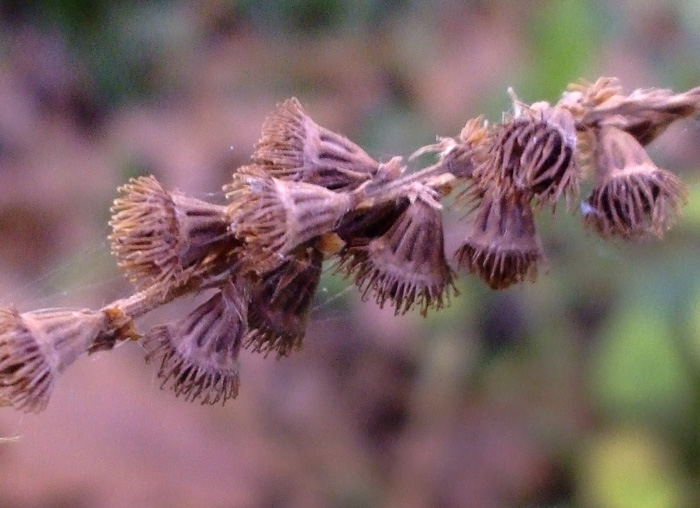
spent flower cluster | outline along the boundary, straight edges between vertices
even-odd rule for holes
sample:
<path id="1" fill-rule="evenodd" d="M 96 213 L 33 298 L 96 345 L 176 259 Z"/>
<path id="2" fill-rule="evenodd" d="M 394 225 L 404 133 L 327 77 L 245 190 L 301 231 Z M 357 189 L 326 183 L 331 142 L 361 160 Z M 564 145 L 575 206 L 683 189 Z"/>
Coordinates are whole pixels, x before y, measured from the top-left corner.
<path id="1" fill-rule="evenodd" d="M 57 376 L 83 354 L 110 349 L 124 340 L 138 340 L 147 351 L 146 359 L 157 364 L 162 385 L 189 399 L 214 404 L 237 396 L 239 385 L 239 355 L 242 348 L 283 357 L 300 348 L 325 260 L 334 260 L 334 269 L 352 281 L 364 296 L 401 314 L 415 308 L 422 314 L 446 306 L 456 293 L 455 269 L 473 273 L 495 290 L 534 279 L 545 256 L 535 222 L 535 211 L 555 211 L 560 202 L 573 209 L 583 179 L 593 179 L 592 190 L 580 205 L 584 224 L 600 235 L 631 240 L 661 236 L 678 217 L 688 192 L 676 175 L 655 165 L 644 148 L 673 122 L 700 112 L 700 87 L 680 94 L 660 89 L 639 89 L 626 94 L 616 78 L 601 78 L 595 82 L 572 84 L 557 103 L 524 103 L 511 91 L 513 111 L 492 125 L 481 116 L 468 121 L 458 137 L 444 137 L 412 154 L 437 153 L 436 164 L 410 173 L 399 156 L 381 164 L 349 139 L 315 123 L 295 98 L 283 101 L 265 122 L 249 165 L 239 168 L 225 187 L 228 205 L 215 205 L 163 187 L 153 176 L 136 177 L 120 188 L 112 210 L 110 242 L 119 267 L 137 290 L 132 296 L 111 303 L 98 310 L 50 309 L 26 312 L 0 308 L 0 404 L 34 411 L 45 408 Z M 194 293 L 209 297 L 187 316 L 141 333 L 133 322 L 138 317 L 177 298 Z M 443 198 L 454 193 L 454 206 L 466 211 L 472 226 L 454 255 L 454 269 L 445 254 L 442 216 Z"/>

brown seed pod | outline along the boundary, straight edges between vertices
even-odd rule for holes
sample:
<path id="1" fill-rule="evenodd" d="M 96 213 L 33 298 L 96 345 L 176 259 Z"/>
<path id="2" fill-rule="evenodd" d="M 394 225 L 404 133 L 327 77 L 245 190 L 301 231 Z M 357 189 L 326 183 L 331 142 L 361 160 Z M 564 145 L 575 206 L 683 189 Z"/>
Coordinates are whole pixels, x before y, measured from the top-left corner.
<path id="1" fill-rule="evenodd" d="M 474 178 L 481 188 L 500 187 L 506 189 L 515 189 L 529 194 L 539 203 L 554 207 L 561 196 L 569 200 L 578 194 L 580 175 L 575 156 L 577 138 L 575 125 L 573 116 L 567 109 L 552 107 L 545 103 L 538 103 L 531 106 L 516 104 L 516 115 L 496 127 L 491 136 L 491 148 L 483 163 L 476 168 Z"/>
<path id="2" fill-rule="evenodd" d="M 314 297 L 320 280 L 322 269 L 323 255 L 313 242 L 300 246 L 287 256 L 282 264 L 272 271 L 265 274 L 255 286 L 248 312 L 248 319 L 250 330 L 245 339 L 244 347 L 249 348 L 255 352 L 262 352 L 265 356 L 274 350 L 278 357 L 287 356 L 291 351 L 300 349 L 309 318 Z"/>
<path id="3" fill-rule="evenodd" d="M 231 230 L 246 244 L 242 255 L 247 263 L 247 269 L 263 274 L 272 270 L 283 262 L 286 255 L 299 245 L 334 229 L 343 215 L 354 206 L 356 198 L 352 194 L 334 192 L 320 186 L 306 183 L 277 180 L 257 166 L 247 166 L 234 173 L 234 182 L 226 187 L 231 203 L 228 208 Z"/>
<path id="4" fill-rule="evenodd" d="M 123 196 L 113 202 L 111 224 L 113 231 L 110 237 L 112 251 L 117 258 L 119 266 L 137 289 L 141 290 L 153 285 L 161 286 L 163 293 L 181 285 L 194 276 L 203 274 L 230 257 L 239 243 L 230 232 L 226 207 L 214 205 L 179 193 L 165 191 L 153 176 L 135 178 L 119 189 Z"/>
<path id="5" fill-rule="evenodd" d="M 459 267 L 477 274 L 493 289 L 503 289 L 528 279 L 534 282 L 537 274 L 537 263 L 544 261 L 544 255 L 527 194 L 520 192 L 501 193 L 497 190 L 492 190 L 485 194 L 479 205 L 473 223 L 472 229 L 455 254 Z"/>
<path id="6" fill-rule="evenodd" d="M 50 309 L 21 313 L 13 309 L 1 308 L 0 313 L 0 401 L 25 411 L 41 411 L 46 407 L 57 376 L 69 366 L 81 355 L 87 352 L 94 340 L 109 327 L 109 317 L 101 311 L 82 310 Z"/>
<path id="7" fill-rule="evenodd" d="M 354 275 L 355 284 L 362 290 L 364 300 L 372 295 L 381 307 L 389 300 L 394 307 L 396 314 L 403 314 L 416 305 L 420 308 L 421 314 L 425 315 L 429 308 L 439 309 L 449 304 L 450 291 L 457 293 L 453 280 L 453 273 L 445 260 L 442 222 L 440 208 L 426 187 L 410 198 L 410 203 L 384 234 L 364 241 L 352 243 L 343 255 L 337 269 L 347 275 Z"/>
<path id="8" fill-rule="evenodd" d="M 587 201 L 582 205 L 586 225 L 592 227 L 603 237 L 617 236 L 627 240 L 645 238 L 653 236 L 662 237 L 664 231 L 672 226 L 681 214 L 681 207 L 687 200 L 687 191 L 682 181 L 672 173 L 657 167 L 633 135 L 612 126 L 605 126 L 597 130 L 594 156 L 597 173 L 596 185 Z"/>
<path id="9" fill-rule="evenodd" d="M 239 366 L 238 357 L 247 328 L 246 318 L 249 294 L 246 280 L 229 280 L 222 288 L 185 318 L 169 324 L 156 326 L 144 337 L 144 347 L 148 351 L 147 360 L 160 363 L 158 376 L 162 381 L 162 388 L 170 387 L 178 396 L 182 395 L 188 401 L 201 400 L 202 404 L 216 404 L 237 396 L 239 387 Z"/>
<path id="10" fill-rule="evenodd" d="M 352 190 L 367 180 L 378 171 L 380 164 L 369 156 L 363 149 L 345 137 L 315 123 L 304 110 L 296 98 L 291 98 L 278 105 L 277 110 L 264 122 L 261 139 L 257 142 L 252 159 L 254 163 L 261 166 L 273 176 L 280 179 L 310 183 L 338 191 Z"/>

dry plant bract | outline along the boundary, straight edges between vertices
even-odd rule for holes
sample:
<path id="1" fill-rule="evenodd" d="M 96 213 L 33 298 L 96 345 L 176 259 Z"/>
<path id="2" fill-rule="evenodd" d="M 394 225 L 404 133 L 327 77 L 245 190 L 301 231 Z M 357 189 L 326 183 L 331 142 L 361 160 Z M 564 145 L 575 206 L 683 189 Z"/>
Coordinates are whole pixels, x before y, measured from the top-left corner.
<path id="1" fill-rule="evenodd" d="M 435 163 L 410 172 L 400 156 L 379 163 L 353 141 L 314 122 L 296 98 L 282 102 L 265 122 L 249 164 L 239 168 L 226 188 L 228 205 L 215 205 L 163 187 L 153 176 L 135 178 L 122 187 L 112 209 L 110 242 L 119 267 L 137 291 L 94 311 L 54 309 L 25 312 L 0 307 L 0 404 L 31 412 L 45 408 L 58 375 L 83 354 L 109 350 L 127 340 L 141 341 L 151 362 L 158 364 L 162 384 L 187 400 L 213 404 L 236 397 L 239 389 L 241 348 L 282 357 L 301 347 L 326 260 L 357 285 L 364 296 L 401 314 L 415 308 L 423 315 L 446 306 L 456 292 L 454 271 L 445 257 L 443 223 L 446 196 L 452 194 L 471 224 L 455 256 L 458 269 L 478 275 L 493 290 L 535 279 L 545 256 L 537 230 L 535 213 L 553 212 L 562 200 L 568 205 L 578 198 L 581 181 L 593 177 L 592 192 L 581 206 L 585 223 L 602 236 L 631 240 L 660 236 L 677 220 L 688 193 L 677 175 L 656 166 L 644 148 L 673 122 L 699 113 L 700 87 L 678 95 L 669 90 L 643 89 L 625 93 L 617 78 L 572 84 L 557 103 L 524 103 L 511 91 L 513 109 L 493 124 L 480 116 L 469 120 L 457 137 L 444 137 L 415 151 L 410 160 L 427 153 L 436 153 Z M 156 308 L 187 295 L 203 301 L 184 317 L 140 334 L 135 320 Z"/>

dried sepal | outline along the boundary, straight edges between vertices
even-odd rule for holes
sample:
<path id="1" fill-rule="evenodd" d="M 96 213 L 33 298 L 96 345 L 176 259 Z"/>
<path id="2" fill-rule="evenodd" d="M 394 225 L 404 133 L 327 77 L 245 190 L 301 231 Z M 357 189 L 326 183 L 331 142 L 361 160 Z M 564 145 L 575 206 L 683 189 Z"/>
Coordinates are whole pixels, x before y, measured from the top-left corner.
<path id="1" fill-rule="evenodd" d="M 110 222 L 113 231 L 110 237 L 112 251 L 117 258 L 119 266 L 137 289 L 142 290 L 154 285 L 160 286 L 163 293 L 183 284 L 194 276 L 203 274 L 232 254 L 238 242 L 230 232 L 226 207 L 212 204 L 175 192 L 166 192 L 153 176 L 135 178 L 119 189 L 123 197 L 116 199 L 112 208 L 113 217 Z"/>
<path id="2" fill-rule="evenodd" d="M 239 386 L 239 354 L 247 328 L 247 315 L 249 294 L 246 280 L 229 280 L 222 288 L 185 318 L 172 323 L 156 326 L 144 337 L 144 346 L 147 351 L 147 361 L 159 363 L 158 377 L 162 380 L 161 388 L 170 387 L 178 396 L 182 395 L 188 401 L 201 400 L 202 404 L 224 403 L 229 399 L 237 397 Z"/>
<path id="3" fill-rule="evenodd" d="M 380 236 L 361 242 L 354 242 L 343 255 L 337 269 L 349 276 L 353 276 L 365 299 L 373 297 L 382 308 L 388 301 L 394 306 L 396 314 L 403 314 L 416 305 L 424 316 L 430 308 L 439 309 L 449 304 L 450 292 L 457 292 L 453 280 L 453 273 L 446 261 L 444 253 L 444 241 L 440 206 L 427 188 L 423 186 L 410 199 L 410 203 L 387 231 Z"/>
<path id="4" fill-rule="evenodd" d="M 614 78 L 608 78 L 608 86 L 601 80 L 591 85 L 564 94 L 561 103 L 577 114 L 577 121 L 586 128 L 595 128 L 607 125 L 616 127 L 629 133 L 643 145 L 647 145 L 659 136 L 674 121 L 700 113 L 700 87 L 681 93 L 675 93 L 669 89 L 636 89 L 628 94 L 623 93 L 619 84 Z"/>
<path id="5" fill-rule="evenodd" d="M 277 109 L 263 124 L 262 135 L 256 146 L 252 159 L 254 163 L 263 167 L 273 176 L 280 179 L 311 183 L 336 191 L 351 190 L 368 180 L 379 170 L 380 164 L 372 158 L 361 148 L 347 138 L 315 123 L 302 107 L 297 98 L 291 98 L 278 105 Z"/>
<path id="6" fill-rule="evenodd" d="M 335 228 L 339 221 L 355 204 L 356 197 L 349 193 L 337 193 L 320 186 L 306 183 L 285 181 L 274 178 L 257 166 L 246 166 L 234 174 L 233 183 L 226 187 L 228 198 L 232 201 L 228 208 L 231 231 L 246 244 L 242 254 L 248 269 L 263 274 L 280 265 L 288 253 L 298 246 Z"/>
<path id="7" fill-rule="evenodd" d="M 492 289 L 502 289 L 529 279 L 534 282 L 537 275 L 537 264 L 545 258 L 536 227 L 528 196 L 517 192 L 503 193 L 493 189 L 484 195 L 475 214 L 471 230 L 455 254 L 456 259 L 460 268 L 479 275 Z"/>
<path id="8" fill-rule="evenodd" d="M 287 256 L 282 264 L 272 271 L 264 275 L 254 288 L 248 311 L 249 331 L 246 337 L 244 346 L 255 352 L 260 352 L 266 355 L 274 351 L 280 357 L 288 355 L 291 351 L 300 349 L 302 344 L 311 311 L 313 300 L 321 278 L 323 254 L 317 247 L 317 242 L 301 246 Z"/>
<path id="9" fill-rule="evenodd" d="M 576 126 L 572 115 L 566 108 L 552 107 L 546 103 L 537 103 L 530 106 L 516 102 L 516 114 L 495 127 L 491 135 L 491 145 L 485 160 L 475 169 L 474 178 L 481 189 L 496 187 L 516 190 L 520 193 L 525 193 L 535 198 L 536 202 L 554 207 L 560 198 L 564 197 L 569 201 L 578 194 L 580 174 L 575 155 L 577 139 Z"/>
<path id="10" fill-rule="evenodd" d="M 687 201 L 687 190 L 682 181 L 671 172 L 658 168 L 653 162 L 639 142 L 631 134 L 612 126 L 601 127 L 598 133 L 594 152 L 597 174 L 596 185 L 587 201 L 583 205 L 585 223 L 596 230 L 603 237 L 617 236 L 627 240 L 651 237 L 662 237 L 664 231 L 670 228 L 680 216 L 682 205 Z"/>
<path id="11" fill-rule="evenodd" d="M 21 410 L 38 412 L 46 407 L 57 376 L 69 366 L 81 355 L 86 353 L 95 339 L 109 328 L 109 318 L 105 313 L 98 311 L 82 310 L 50 309 L 21 313 L 11 308 L 0 308 L 0 400 Z"/>

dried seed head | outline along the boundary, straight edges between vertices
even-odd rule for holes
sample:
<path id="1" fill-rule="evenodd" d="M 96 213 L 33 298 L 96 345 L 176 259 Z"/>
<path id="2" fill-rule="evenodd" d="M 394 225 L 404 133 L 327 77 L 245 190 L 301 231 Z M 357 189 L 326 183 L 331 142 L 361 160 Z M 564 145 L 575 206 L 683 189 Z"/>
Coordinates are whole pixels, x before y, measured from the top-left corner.
<path id="1" fill-rule="evenodd" d="M 584 206 L 584 221 L 603 237 L 616 236 L 626 239 L 638 239 L 652 236 L 661 237 L 664 231 L 672 226 L 680 215 L 680 209 L 687 199 L 687 191 L 683 183 L 673 173 L 660 169 L 655 165 L 639 142 L 630 134 L 613 126 L 605 126 L 598 130 L 597 140 L 594 152 L 597 175 L 596 186 Z"/>
<path id="2" fill-rule="evenodd" d="M 700 87 L 678 94 L 668 89 L 637 89 L 628 94 L 623 94 L 619 83 L 613 78 L 601 78 L 598 82 L 565 94 L 560 103 L 575 113 L 580 124 L 588 128 L 592 128 L 607 125 L 614 126 L 629 133 L 643 145 L 647 145 L 659 136 L 670 124 L 679 119 L 695 115 L 700 111 Z"/>
<path id="3" fill-rule="evenodd" d="M 587 112 L 608 100 L 614 97 L 622 95 L 622 87 L 617 77 L 599 77 L 594 84 L 585 80 L 569 84 L 557 105 L 567 108 L 573 114 L 577 121 L 580 121 Z"/>
<path id="4" fill-rule="evenodd" d="M 348 275 L 354 274 L 356 284 L 367 299 L 371 294 L 382 308 L 388 300 L 394 305 L 396 314 L 404 314 L 416 304 L 424 316 L 429 308 L 439 309 L 449 304 L 450 292 L 458 293 L 453 282 L 453 274 L 445 259 L 443 231 L 440 209 L 426 187 L 412 197 L 411 202 L 389 229 L 383 235 L 361 242 L 355 241 L 341 257 L 338 269 Z"/>
<path id="5" fill-rule="evenodd" d="M 15 309 L 0 309 L 0 400 L 19 409 L 27 411 L 42 411 L 47 404 L 56 378 L 82 354 L 88 351 L 93 341 L 108 327 L 109 319 L 104 313 L 85 310 L 46 309 L 19 314 Z"/>
<path id="6" fill-rule="evenodd" d="M 574 118 L 569 111 L 563 108 L 551 107 L 544 102 L 529 106 L 516 102 L 516 116 L 497 126 L 492 135 L 492 145 L 487 158 L 475 171 L 474 177 L 482 188 L 497 187 L 513 189 L 530 194 L 541 204 L 554 206 L 560 197 L 564 196 L 569 200 L 578 193 L 580 174 L 574 154 L 577 140 Z"/>
<path id="7" fill-rule="evenodd" d="M 308 116 L 296 98 L 291 98 L 280 104 L 275 112 L 264 122 L 261 138 L 256 145 L 252 159 L 254 163 L 263 167 L 273 176 L 280 179 L 310 183 L 337 191 L 354 189 L 378 171 L 379 163 L 373 159 L 360 147 L 345 137 L 318 125 Z"/>
<path id="8" fill-rule="evenodd" d="M 115 200 L 112 210 L 113 216 L 110 224 L 114 230 L 110 237 L 113 253 L 117 257 L 119 266 L 136 288 L 141 290 L 153 285 L 160 285 L 165 292 L 184 283 L 193 276 L 209 271 L 215 264 L 231 254 L 238 243 L 229 231 L 226 207 L 211 204 L 174 192 L 166 192 L 153 176 L 135 178 L 119 189 L 123 196 Z"/>
<path id="9" fill-rule="evenodd" d="M 300 349 L 307 325 L 315 293 L 319 283 L 322 269 L 323 253 L 314 244 L 301 246 L 287 256 L 282 264 L 272 271 L 264 275 L 253 291 L 252 299 L 248 310 L 249 332 L 245 339 L 245 347 L 266 355 L 275 350 L 278 357 L 287 356 L 291 351 Z"/>
<path id="10" fill-rule="evenodd" d="M 503 194 L 494 190 L 487 193 L 483 198 L 478 208 L 471 231 L 455 254 L 459 267 L 477 274 L 493 289 L 503 289 L 528 279 L 534 282 L 537 274 L 537 263 L 545 259 L 527 195 L 523 193 L 511 193 Z"/>
<path id="11" fill-rule="evenodd" d="M 215 404 L 220 401 L 224 404 L 228 399 L 237 397 L 239 385 L 239 368 L 238 357 L 247 327 L 246 317 L 249 297 L 245 281 L 229 281 L 215 294 L 186 317 L 176 322 L 155 327 L 144 337 L 144 346 L 148 352 L 146 360 L 160 363 L 158 377 L 162 379 L 162 388 L 171 387 L 178 396 L 182 395 L 188 401 L 201 400 L 201 404 Z"/>
<path id="12" fill-rule="evenodd" d="M 333 230 L 343 216 L 355 203 L 355 196 L 348 193 L 337 193 L 320 186 L 301 182 L 292 182 L 275 179 L 256 166 L 246 166 L 235 173 L 233 183 L 226 187 L 227 195 L 232 202 L 229 206 L 231 229 L 245 244 L 244 256 L 249 262 L 249 269 L 261 274 L 273 269 L 282 263 L 286 255 L 296 247 L 316 237 Z"/>
<path id="13" fill-rule="evenodd" d="M 447 137 L 440 137 L 437 143 L 423 147 L 412 154 L 411 159 L 418 157 L 426 153 L 439 152 L 439 164 L 445 166 L 446 170 L 459 179 L 471 179 L 475 167 L 482 162 L 484 148 L 489 140 L 489 132 L 488 125 L 483 116 L 479 117 L 469 120 L 462 130 L 458 139 Z"/>

